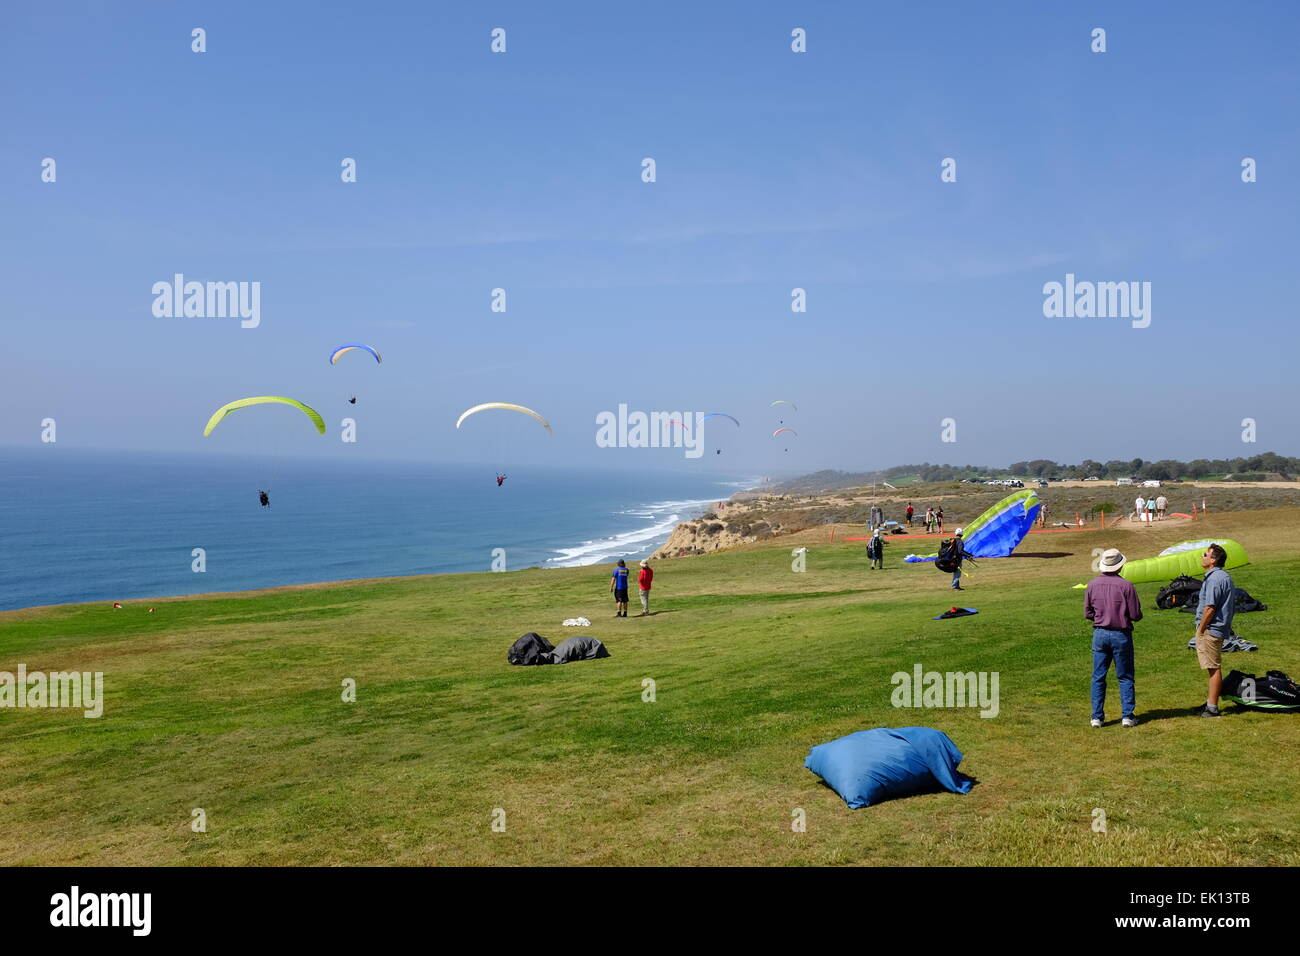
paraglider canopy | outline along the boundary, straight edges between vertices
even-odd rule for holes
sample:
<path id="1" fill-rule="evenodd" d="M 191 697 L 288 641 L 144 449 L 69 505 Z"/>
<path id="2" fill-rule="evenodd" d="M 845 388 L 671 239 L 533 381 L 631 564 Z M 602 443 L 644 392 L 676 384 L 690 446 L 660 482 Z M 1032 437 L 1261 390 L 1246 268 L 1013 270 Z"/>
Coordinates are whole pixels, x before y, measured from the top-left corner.
<path id="1" fill-rule="evenodd" d="M 551 427 L 547 421 L 537 412 L 521 405 L 498 402 L 491 402 L 478 405 L 467 409 L 458 419 L 455 427 L 459 429 L 462 423 L 471 416 L 482 411 L 493 409 L 509 410 L 525 414 L 535 419 L 543 425 L 549 434 L 553 434 Z"/>
<path id="2" fill-rule="evenodd" d="M 353 350 L 363 350 L 369 352 L 375 359 L 378 363 L 382 363 L 382 359 L 379 353 L 373 348 L 364 344 L 356 343 L 358 344 L 349 344 L 340 346 L 331 352 L 330 359 L 330 364 L 336 364 L 340 357 L 346 353 Z"/>
<path id="3" fill-rule="evenodd" d="M 792 402 L 785 400 L 776 400 L 771 403 L 772 408 L 777 405 L 784 404 L 790 405 L 793 410 L 797 411 L 797 406 Z"/>
<path id="4" fill-rule="evenodd" d="M 774 431 L 772 437 L 776 437 L 778 435 L 785 432 L 789 432 L 797 436 L 797 432 L 793 429 L 789 427 L 782 427 Z"/>
<path id="5" fill-rule="evenodd" d="M 285 404 L 299 409 L 311 420 L 319 434 L 324 434 L 326 430 L 324 421 L 318 412 L 301 402 L 290 398 L 278 396 L 259 396 L 241 399 L 227 404 L 216 410 L 210 418 L 204 429 L 204 437 L 208 436 L 219 423 L 232 412 L 239 409 L 260 404 L 273 403 Z"/>
<path id="6" fill-rule="evenodd" d="M 703 416 L 703 420 L 707 421 L 711 418 L 718 417 L 726 417 L 739 427 L 740 425 L 739 421 L 734 417 L 725 413 L 718 413 L 708 413 Z"/>

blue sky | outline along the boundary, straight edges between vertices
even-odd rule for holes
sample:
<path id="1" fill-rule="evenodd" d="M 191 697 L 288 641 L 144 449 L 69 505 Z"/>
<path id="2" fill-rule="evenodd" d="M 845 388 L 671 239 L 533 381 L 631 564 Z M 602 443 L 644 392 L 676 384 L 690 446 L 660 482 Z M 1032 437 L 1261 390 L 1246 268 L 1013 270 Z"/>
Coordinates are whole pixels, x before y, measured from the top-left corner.
<path id="1" fill-rule="evenodd" d="M 820 4 L 372 3 L 60 3 L 50 10 L 5 9 L 0 37 L 0 286 L 4 291 L 0 445 L 38 445 L 42 418 L 57 419 L 60 447 L 228 453 L 271 448 L 279 454 L 496 463 L 517 461 L 769 473 L 881 467 L 909 461 L 1001 463 L 1024 458 L 1189 458 L 1300 451 L 1295 403 L 1298 106 L 1295 4 Z M 678 451 L 596 448 L 595 414 L 624 404 L 646 411 L 727 411 L 743 422 L 739 433 L 707 436 L 725 454 L 687 462 Z M 155 318 L 151 285 L 180 271 L 189 279 L 262 283 L 261 326 L 242 330 L 234 319 Z M 1120 318 L 1044 318 L 1042 286 L 1069 273 L 1082 280 L 1151 282 L 1152 324 L 1143 330 Z M 201 425 L 224 401 L 255 394 L 290 394 L 322 410 L 331 430 L 323 439 L 285 409 L 243 413 L 205 441 Z M 550 439 L 528 420 L 500 414 L 456 433 L 460 410 L 493 399 L 534 406 L 556 426 Z M 334 345 L 365 340 L 386 356 L 381 366 L 326 362 Z M 771 441 L 776 398 L 796 400 L 798 440 Z M 337 439 L 345 414 L 359 422 L 355 446 Z M 808 53 L 790 52 L 792 28 L 808 30 Z M 1240 442 L 1244 417 L 1258 421 L 1258 445 Z M 357 159 L 358 183 L 340 182 L 342 158 Z M 1242 157 L 1257 159 L 1259 182 L 1241 182 Z M 492 28 L 507 30 L 507 53 L 489 52 Z M 808 312 L 790 312 L 792 288 L 807 289 Z M 192 28 L 207 30 L 207 53 L 190 52 Z M 1107 53 L 1090 52 L 1092 28 L 1107 30 Z M 939 181 L 944 157 L 957 159 L 957 183 Z M 641 182 L 641 158 L 656 159 L 658 182 Z M 488 310 L 495 287 L 507 289 L 508 312 Z M 956 419 L 956 444 L 941 443 L 941 419 Z M 57 183 L 40 182 L 43 158 L 57 160 Z"/>

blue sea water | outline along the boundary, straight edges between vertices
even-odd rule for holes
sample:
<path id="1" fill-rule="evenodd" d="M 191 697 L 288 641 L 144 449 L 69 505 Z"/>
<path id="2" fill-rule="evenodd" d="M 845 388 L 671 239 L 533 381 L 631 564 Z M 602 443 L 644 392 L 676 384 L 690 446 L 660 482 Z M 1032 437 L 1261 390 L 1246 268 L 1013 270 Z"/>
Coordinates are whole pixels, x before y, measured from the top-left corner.
<path id="1" fill-rule="evenodd" d="M 371 577 L 491 570 L 494 549 L 504 549 L 507 569 L 566 566 L 645 557 L 664 541 L 676 523 L 696 516 L 735 491 L 755 484 L 755 479 L 683 473 L 622 473 L 534 468 L 516 469 L 499 489 L 490 470 L 475 466 L 295 460 L 254 466 L 236 458 L 169 457 L 76 451 L 47 446 L 40 449 L 0 449 L 0 610 L 51 604 L 190 594 Z M 205 550 L 206 572 L 191 570 L 196 547 Z M 270 490 L 271 507 L 258 505 L 258 489 Z"/>

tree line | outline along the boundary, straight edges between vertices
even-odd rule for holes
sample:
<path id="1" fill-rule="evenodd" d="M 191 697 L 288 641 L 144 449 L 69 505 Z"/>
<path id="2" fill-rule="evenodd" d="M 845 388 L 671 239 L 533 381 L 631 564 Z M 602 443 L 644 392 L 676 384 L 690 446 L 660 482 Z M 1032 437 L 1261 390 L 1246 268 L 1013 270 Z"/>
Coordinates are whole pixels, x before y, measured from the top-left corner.
<path id="1" fill-rule="evenodd" d="M 933 464 L 927 463 L 895 466 L 878 473 L 878 480 L 917 474 L 922 481 L 945 481 L 979 477 L 1010 477 L 1055 479 L 1096 477 L 1102 479 L 1133 478 L 1139 480 L 1157 480 L 1194 479 L 1229 474 L 1240 476 L 1250 475 L 1278 474 L 1288 479 L 1300 472 L 1300 459 L 1268 452 L 1259 455 L 1226 459 L 1197 459 L 1187 462 L 1170 459 L 1147 461 L 1140 459 L 1101 461 L 1086 459 L 1076 464 L 1062 463 L 1044 459 L 1014 462 L 1004 468 L 990 468 L 986 466 Z"/>

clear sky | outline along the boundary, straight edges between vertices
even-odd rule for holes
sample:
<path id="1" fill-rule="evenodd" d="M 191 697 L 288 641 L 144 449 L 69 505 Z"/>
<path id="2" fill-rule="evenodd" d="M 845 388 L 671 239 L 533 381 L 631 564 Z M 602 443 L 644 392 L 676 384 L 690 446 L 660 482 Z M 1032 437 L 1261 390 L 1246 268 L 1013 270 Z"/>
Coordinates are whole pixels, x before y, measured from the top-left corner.
<path id="1" fill-rule="evenodd" d="M 1027 458 L 1188 458 L 1300 452 L 1296 399 L 1300 5 L 1292 3 L 425 3 L 222 2 L 8 4 L 0 15 L 0 285 L 4 295 L 0 445 L 39 446 L 41 419 L 58 421 L 58 446 L 233 453 L 255 439 L 285 454 L 457 461 L 524 461 L 769 473 L 880 467 L 910 461 L 1000 463 Z M 678 451 L 597 448 L 595 415 L 623 403 L 635 410 L 731 412 L 743 427 L 708 423 L 709 454 L 691 463 Z M 261 325 L 244 330 L 235 319 L 154 317 L 152 285 L 180 273 L 190 280 L 261 282 Z M 1151 326 L 1135 329 L 1127 318 L 1045 317 L 1043 284 L 1076 280 L 1151 282 Z M 202 439 L 207 415 L 232 398 L 288 394 L 321 409 L 331 429 L 323 439 L 287 409 L 253 411 Z M 556 435 L 501 412 L 454 431 L 461 410 L 491 400 L 525 403 L 548 416 Z M 379 349 L 382 367 L 354 352 L 331 368 L 329 350 L 355 340 Z M 358 443 L 339 441 L 339 421 L 357 419 Z M 1258 444 L 1242 444 L 1241 420 L 1257 420 Z M 492 289 L 506 289 L 508 312 L 490 311 Z M 340 181 L 344 157 L 357 160 L 357 183 Z M 807 53 L 791 52 L 793 28 L 807 30 Z M 793 288 L 806 289 L 807 312 L 790 311 Z M 956 159 L 957 182 L 941 182 L 941 161 Z M 206 29 L 207 52 L 191 52 L 193 28 Z M 506 53 L 492 53 L 490 31 L 506 30 Z M 1244 157 L 1256 159 L 1258 182 L 1242 182 Z M 942 419 L 954 418 L 956 443 L 941 442 Z M 56 160 L 57 182 L 41 182 L 44 158 Z M 656 160 L 657 182 L 642 182 L 644 157 Z M 769 438 L 782 417 L 799 438 Z M 1106 29 L 1106 53 L 1091 52 L 1096 27 Z M 778 415 L 773 399 L 794 400 L 799 410 Z"/>

